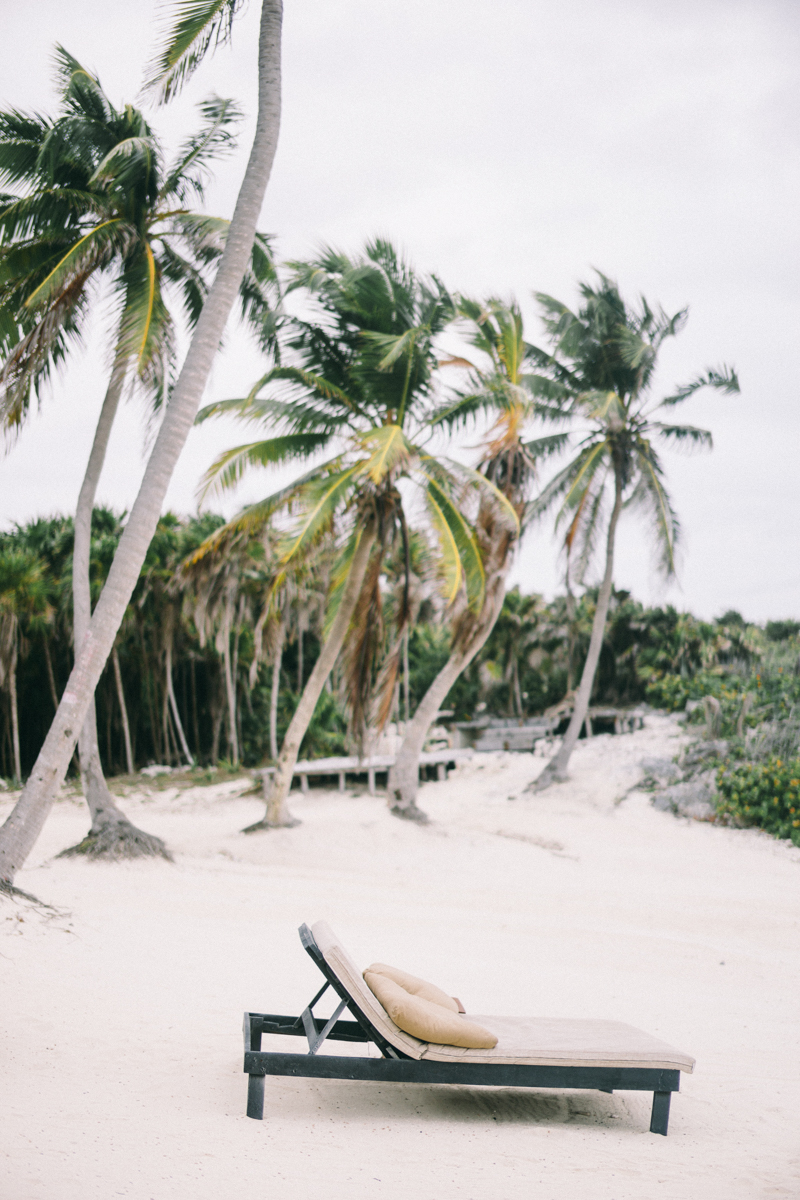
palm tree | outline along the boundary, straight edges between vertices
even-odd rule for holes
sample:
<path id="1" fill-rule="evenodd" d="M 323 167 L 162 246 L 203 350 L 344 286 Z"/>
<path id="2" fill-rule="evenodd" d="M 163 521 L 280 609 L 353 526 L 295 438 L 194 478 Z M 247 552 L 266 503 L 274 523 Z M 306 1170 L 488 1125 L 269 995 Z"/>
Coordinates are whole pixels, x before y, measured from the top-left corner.
<path id="1" fill-rule="evenodd" d="M 544 419 L 559 414 L 536 392 L 544 392 L 540 381 L 529 370 L 531 350 L 525 341 L 522 318 L 517 305 L 493 298 L 482 304 L 461 297 L 458 312 L 468 322 L 470 342 L 482 356 L 482 368 L 462 358 L 447 360 L 451 365 L 469 369 L 469 385 L 435 415 L 435 424 L 451 429 L 487 412 L 496 418 L 484 446 L 479 475 L 488 485 L 481 490 L 475 527 L 486 583 L 481 608 L 463 606 L 453 622 L 450 657 L 429 687 L 406 729 L 389 780 L 389 806 L 394 815 L 423 822 L 427 819 L 417 805 L 420 756 L 430 727 L 454 684 L 484 646 L 504 605 L 505 585 L 537 460 L 559 450 L 565 437 L 561 434 L 525 441 L 526 427 L 536 418 Z"/>
<path id="2" fill-rule="evenodd" d="M 16 672 L 22 645 L 22 635 L 30 626 L 47 622 L 52 614 L 48 586 L 42 561 L 28 549 L 8 549 L 0 552 L 0 684 L 4 684 L 9 692 L 15 780 L 20 783 L 22 778 Z"/>
<path id="3" fill-rule="evenodd" d="M 654 311 L 643 297 L 638 309 L 626 305 L 615 283 L 600 273 L 598 285 L 581 284 L 583 303 L 576 314 L 552 297 L 537 292 L 553 351 L 534 353 L 547 382 L 543 386 L 573 426 L 577 455 L 549 482 L 532 506 L 531 516 L 540 516 L 558 502 L 556 525 L 567 525 L 566 544 L 578 551 L 580 579 L 603 532 L 604 517 L 610 506 L 605 527 L 605 568 L 595 610 L 590 642 L 568 729 L 560 748 L 532 787 L 537 791 L 566 776 L 568 764 L 587 713 L 603 639 L 612 590 L 616 531 L 623 508 L 643 511 L 650 519 L 661 570 L 667 577 L 674 572 L 674 554 L 680 528 L 664 485 L 663 469 L 655 444 L 711 448 L 711 433 L 695 427 L 664 422 L 658 418 L 705 386 L 736 393 L 740 389 L 735 372 L 727 367 L 707 371 L 655 403 L 649 394 L 661 345 L 685 326 L 687 309 L 668 317 L 661 307 Z"/>
<path id="4" fill-rule="evenodd" d="M 233 448 L 219 457 L 208 472 L 206 484 L 232 488 L 248 468 L 309 457 L 334 448 L 334 455 L 277 493 L 243 511 L 231 527 L 252 529 L 283 508 L 299 514 L 280 555 L 284 564 L 309 553 L 321 536 L 338 523 L 344 531 L 322 648 L 283 741 L 262 828 L 291 822 L 286 804 L 299 749 L 323 687 L 348 635 L 344 667 L 352 727 L 360 744 L 374 705 L 374 681 L 384 625 L 380 578 L 385 559 L 396 545 L 408 546 L 409 533 L 399 481 L 408 479 L 421 487 L 431 522 L 439 536 L 445 585 L 451 601 L 464 590 L 468 611 L 483 606 L 484 571 L 473 532 L 459 508 L 464 487 L 497 490 L 484 477 L 431 456 L 422 443 L 430 434 L 437 336 L 454 315 L 452 300 L 438 279 L 420 280 L 387 242 L 368 243 L 364 257 L 354 259 L 330 250 L 310 262 L 295 263 L 291 288 L 307 289 L 320 317 L 317 322 L 295 319 L 287 346 L 294 363 L 270 369 L 245 399 L 221 402 L 204 409 L 200 419 L 232 412 L 246 420 L 280 425 L 280 435 Z M 380 675 L 385 695 L 394 694 L 402 637 L 397 637 L 393 656 Z M 287 395 L 259 398 L 263 387 L 283 382 Z M 410 619 L 407 601 L 396 612 L 399 635 Z"/>
<path id="5" fill-rule="evenodd" d="M 203 126 L 180 150 L 174 162 L 165 166 L 158 143 L 140 111 L 129 106 L 117 112 L 97 80 L 60 46 L 57 53 L 63 112 L 55 122 L 0 113 L 0 162 L 9 178 L 23 189 L 22 196 L 6 197 L 0 213 L 0 229 L 8 236 L 3 255 L 6 277 L 0 303 L 18 318 L 19 336 L 3 368 L 5 387 L 1 411 L 8 425 L 20 424 L 29 405 L 34 384 L 40 385 L 66 351 L 65 336 L 79 337 L 90 313 L 100 277 L 107 276 L 122 302 L 111 376 L 77 506 L 73 570 L 74 644 L 80 645 L 91 615 L 89 568 L 91 513 L 113 421 L 127 374 L 139 380 L 156 406 L 160 404 L 172 370 L 173 324 L 164 289 L 178 291 L 190 327 L 196 322 L 206 292 L 208 267 L 220 256 L 226 223 L 191 211 L 185 204 L 194 194 L 201 199 L 210 162 L 234 144 L 232 129 L 240 114 L 232 102 L 215 99 L 202 104 Z M 83 789 L 91 812 L 93 846 L 103 844 L 103 853 L 116 858 L 133 830 L 113 801 L 104 779 L 99 756 L 95 710 L 92 703 L 79 742 Z M 131 854 L 163 853 L 162 843 L 136 831 Z M 266 245 L 261 238 L 254 276 L 271 269 Z"/>
<path id="6" fill-rule="evenodd" d="M 259 98 L 256 131 L 250 157 L 214 280 L 204 301 L 184 364 L 179 374 L 106 583 L 81 646 L 57 713 L 20 800 L 0 831 L 0 880 L 9 885 L 34 844 L 65 774 L 96 685 L 111 650 L 156 527 L 172 472 L 192 425 L 229 316 L 251 258 L 256 228 L 276 149 L 280 117 L 280 56 L 282 17 L 282 0 L 262 0 L 258 54 L 259 70 Z M 178 9 L 179 18 L 152 76 L 163 80 L 166 94 L 175 90 L 197 65 L 208 46 L 229 38 L 239 0 L 183 0 Z"/>

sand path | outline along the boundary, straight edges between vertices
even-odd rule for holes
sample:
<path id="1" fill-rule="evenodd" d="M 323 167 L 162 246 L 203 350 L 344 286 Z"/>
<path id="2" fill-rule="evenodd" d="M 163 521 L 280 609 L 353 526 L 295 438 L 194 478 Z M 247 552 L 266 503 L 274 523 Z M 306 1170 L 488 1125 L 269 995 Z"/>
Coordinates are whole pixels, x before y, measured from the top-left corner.
<path id="1" fill-rule="evenodd" d="M 674 1200 L 800 1197 L 800 1024 L 800 852 L 754 832 L 716 828 L 659 813 L 635 790 L 641 757 L 677 752 L 680 728 L 668 718 L 653 717 L 639 734 L 579 744 L 571 781 L 535 798 L 520 795 L 538 761 L 527 755 L 485 755 L 422 791 L 421 802 L 436 822 L 423 830 L 388 817 L 382 799 L 316 790 L 293 799 L 302 827 L 246 838 L 236 832 L 261 812 L 240 781 L 122 802 L 134 819 L 174 847 L 177 861 L 112 867 L 51 857 L 85 832 L 85 812 L 73 799 L 59 802 L 18 884 L 71 913 L 50 923 L 5 902 L 0 907 L 0 976 L 3 981 L 0 1195 L 5 1200 L 205 1200 L 414 1196 L 420 1200 Z M 264 1123 L 247 1120 L 239 1027 L 244 1008 L 298 1013 L 317 988 L 317 977 L 296 936 L 297 925 L 325 916 L 362 966 L 378 958 L 422 975 L 460 996 L 469 1010 L 626 1020 L 694 1055 L 699 1064 L 673 1101 L 669 1138 L 648 1134 L 649 1095 L 408 1087 L 328 1081 L 268 1080 Z"/>

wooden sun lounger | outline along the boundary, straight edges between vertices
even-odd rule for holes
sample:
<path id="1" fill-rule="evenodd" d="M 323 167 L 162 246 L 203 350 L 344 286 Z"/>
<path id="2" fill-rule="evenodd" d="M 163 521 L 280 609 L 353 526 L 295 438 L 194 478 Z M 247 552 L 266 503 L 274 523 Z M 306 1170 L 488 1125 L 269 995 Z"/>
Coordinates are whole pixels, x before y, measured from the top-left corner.
<path id="1" fill-rule="evenodd" d="M 360 974 L 323 921 L 310 928 L 304 924 L 299 930 L 302 944 L 327 981 L 299 1017 L 249 1012 L 244 1013 L 244 1071 L 249 1076 L 247 1116 L 263 1120 L 265 1076 L 281 1076 L 476 1086 L 595 1089 L 608 1093 L 618 1090 L 653 1091 L 650 1132 L 667 1135 L 671 1093 L 679 1090 L 680 1070 L 692 1071 L 694 1060 L 632 1027 L 613 1022 L 520 1020 L 507 1018 L 475 1017 L 500 1035 L 494 1050 L 465 1050 L 455 1047 L 428 1045 L 398 1029 L 366 986 Z M 382 1058 L 317 1054 L 325 1040 L 375 1044 Z M 306 1037 L 309 1050 L 299 1053 L 261 1051 L 262 1034 Z M 313 1007 L 330 987 L 340 1001 L 329 1020 L 313 1016 Z M 347 1007 L 355 1020 L 339 1019 Z M 524 1046 L 514 1039 L 522 1036 Z"/>

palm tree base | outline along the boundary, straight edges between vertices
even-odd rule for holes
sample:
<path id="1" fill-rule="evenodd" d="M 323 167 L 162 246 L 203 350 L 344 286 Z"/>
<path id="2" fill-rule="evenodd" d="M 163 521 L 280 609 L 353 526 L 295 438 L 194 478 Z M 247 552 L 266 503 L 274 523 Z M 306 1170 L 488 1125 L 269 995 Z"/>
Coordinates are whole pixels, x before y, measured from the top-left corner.
<path id="1" fill-rule="evenodd" d="M 97 829 L 92 829 L 81 842 L 60 852 L 56 857 L 72 857 L 81 855 L 97 860 L 116 861 L 149 857 L 160 857 L 171 863 L 174 859 L 162 839 L 138 829 L 127 820 L 106 822 Z"/>
<path id="2" fill-rule="evenodd" d="M 524 792 L 529 793 L 538 793 L 547 789 L 551 784 L 556 783 L 565 782 L 568 778 L 567 773 L 559 771 L 548 764 L 539 776 L 525 787 Z"/>
<path id="3" fill-rule="evenodd" d="M 285 829 L 297 827 L 302 824 L 301 820 L 290 816 L 286 819 L 281 821 L 269 821 L 264 819 L 248 826 L 241 830 L 242 833 L 247 834 L 274 829 Z"/>
<path id="4" fill-rule="evenodd" d="M 402 819 L 411 821 L 422 825 L 430 823 L 430 819 L 427 814 L 416 805 L 416 802 L 409 805 L 395 805 L 389 808 L 390 813 L 395 816 Z"/>
<path id="5" fill-rule="evenodd" d="M 50 906 L 33 895 L 28 893 L 5 880 L 0 880 L 0 896 L 4 896 L 10 899 L 19 900 L 23 900 L 54 912 L 57 911 Z"/>

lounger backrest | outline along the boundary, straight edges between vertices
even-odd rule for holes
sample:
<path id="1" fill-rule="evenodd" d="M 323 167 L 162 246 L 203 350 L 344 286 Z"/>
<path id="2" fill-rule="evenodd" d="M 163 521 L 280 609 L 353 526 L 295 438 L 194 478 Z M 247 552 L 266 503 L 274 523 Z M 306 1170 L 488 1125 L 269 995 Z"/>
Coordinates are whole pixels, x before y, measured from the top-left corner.
<path id="1" fill-rule="evenodd" d="M 397 1027 L 368 987 L 357 967 L 326 922 L 318 920 L 311 929 L 314 940 L 328 967 L 340 983 L 343 989 L 378 1033 L 388 1044 L 411 1058 L 420 1059 L 427 1045 Z"/>

